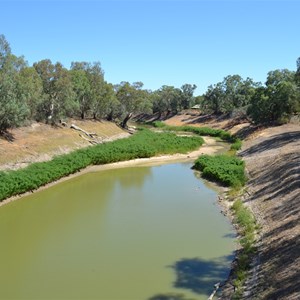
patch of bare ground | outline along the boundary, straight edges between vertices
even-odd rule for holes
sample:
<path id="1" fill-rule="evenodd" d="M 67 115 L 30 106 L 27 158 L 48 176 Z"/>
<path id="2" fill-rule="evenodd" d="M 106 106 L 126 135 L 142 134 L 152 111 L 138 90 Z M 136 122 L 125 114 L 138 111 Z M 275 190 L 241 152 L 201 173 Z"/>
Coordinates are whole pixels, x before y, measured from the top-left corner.
<path id="1" fill-rule="evenodd" d="M 268 128 L 261 131 L 254 137 L 245 141 L 240 156 L 245 160 L 249 179 L 246 196 L 244 202 L 250 207 L 261 226 L 260 238 L 258 242 L 258 255 L 256 259 L 257 264 L 253 268 L 246 287 L 245 299 L 300 299 L 300 183 L 300 125 L 288 124 L 281 126 Z"/>
<path id="2" fill-rule="evenodd" d="M 299 122 L 275 127 L 266 128 L 253 126 L 245 120 L 228 119 L 216 116 L 205 116 L 189 112 L 185 112 L 166 121 L 170 125 L 181 125 L 208 126 L 227 130 L 244 138 L 243 147 L 239 154 L 245 161 L 249 180 L 246 187 L 246 193 L 243 197 L 243 201 L 252 211 L 256 218 L 260 228 L 257 245 L 257 255 L 254 257 L 242 299 L 287 300 L 293 300 L 300 299 L 300 129 Z M 233 287 L 229 281 L 223 288 L 221 299 L 232 299 Z"/>
<path id="3" fill-rule="evenodd" d="M 83 121 L 79 120 L 69 120 L 66 126 L 52 126 L 41 123 L 34 123 L 29 126 L 19 128 L 10 130 L 6 135 L 0 137 L 0 170 L 5 170 L 16 169 L 24 167 L 31 163 L 50 160 L 53 156 L 68 153 L 77 149 L 89 146 L 91 144 L 85 139 L 81 137 L 82 133 L 70 128 L 70 124 L 74 124 L 88 132 L 95 133 L 101 140 L 106 141 L 128 136 L 129 134 L 113 123 L 105 121 L 99 121 L 87 120 Z"/>

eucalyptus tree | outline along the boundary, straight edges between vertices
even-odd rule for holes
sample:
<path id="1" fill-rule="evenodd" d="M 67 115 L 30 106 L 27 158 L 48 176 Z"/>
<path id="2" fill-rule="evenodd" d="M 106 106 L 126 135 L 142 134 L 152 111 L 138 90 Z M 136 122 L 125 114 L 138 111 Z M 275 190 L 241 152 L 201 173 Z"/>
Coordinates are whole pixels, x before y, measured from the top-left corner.
<path id="1" fill-rule="evenodd" d="M 101 66 L 100 62 L 95 62 L 95 63 L 87 65 L 87 70 L 86 68 L 87 75 L 90 85 L 90 103 L 91 109 L 93 116 L 94 119 L 101 118 L 105 117 L 106 113 L 105 100 L 104 96 L 105 92 L 105 87 L 104 72 Z"/>
<path id="2" fill-rule="evenodd" d="M 212 85 L 209 86 L 205 94 L 204 93 L 203 107 L 202 107 L 204 111 L 210 112 L 210 111 L 216 114 L 221 114 L 219 113 L 223 112 L 224 94 L 223 88 L 221 83 L 219 81 L 219 83 Z"/>
<path id="3" fill-rule="evenodd" d="M 182 90 L 181 97 L 181 108 L 186 109 L 190 108 L 193 105 L 194 101 L 194 95 L 193 97 L 194 92 L 197 87 L 195 84 L 185 84 L 181 86 L 181 92 Z"/>
<path id="4" fill-rule="evenodd" d="M 28 114 L 28 109 L 23 97 L 21 98 L 19 97 L 19 93 L 17 81 L 19 72 L 26 64 L 22 57 L 17 57 L 11 53 L 11 49 L 4 35 L 0 35 L 0 133 L 8 129 L 8 128 L 17 126 L 22 124 Z"/>
<path id="5" fill-rule="evenodd" d="M 252 79 L 248 78 L 244 81 L 240 75 L 229 75 L 224 78 L 222 82 L 218 82 L 217 84 L 209 86 L 207 91 L 204 96 L 204 108 L 217 114 L 222 113 L 227 113 L 231 112 L 235 109 L 245 107 L 250 103 L 250 100 L 256 88 L 261 84 L 255 83 Z"/>
<path id="6" fill-rule="evenodd" d="M 288 122 L 293 113 L 299 111 L 300 106 L 299 103 L 299 96 L 297 86 L 295 80 L 295 73 L 286 69 L 281 70 L 269 71 L 266 82 L 266 86 L 256 90 L 251 100 L 251 103 L 247 112 L 255 123 L 283 123 Z"/>
<path id="7" fill-rule="evenodd" d="M 39 107 L 38 115 L 40 119 L 45 120 L 48 122 L 54 123 L 60 119 L 68 116 L 72 116 L 78 107 L 78 103 L 76 103 L 75 98 L 75 91 L 74 93 L 71 77 L 68 70 L 63 67 L 61 63 L 57 62 L 54 66 L 49 58 L 33 64 L 36 71 L 39 75 L 42 81 L 43 89 L 43 101 Z"/>
<path id="8" fill-rule="evenodd" d="M 181 110 L 182 106 L 181 107 L 182 99 L 182 91 L 179 89 L 172 86 L 163 85 L 160 89 L 154 92 L 153 101 L 153 111 L 160 114 L 158 115 L 160 116 L 163 114 L 167 116 L 171 114 L 175 114 L 179 111 Z"/>
<path id="9" fill-rule="evenodd" d="M 103 95 L 106 101 L 106 119 L 110 121 L 115 121 L 120 115 L 122 111 L 120 107 L 121 107 L 121 105 L 118 99 L 113 85 L 110 83 L 105 82 Z"/>
<path id="10" fill-rule="evenodd" d="M 70 72 L 74 93 L 75 91 L 75 97 L 77 104 L 78 102 L 78 107 L 81 119 L 85 119 L 86 115 L 91 108 L 91 86 L 86 71 L 81 69 L 72 69 Z"/>
<path id="11" fill-rule="evenodd" d="M 128 82 L 121 82 L 120 84 L 115 86 L 116 96 L 120 104 L 120 115 L 121 121 L 120 125 L 124 128 L 127 128 L 127 123 L 131 118 L 134 114 L 143 113 L 148 113 L 152 111 L 152 104 L 150 100 L 150 96 L 148 91 L 142 89 L 144 83 L 140 82 L 134 82 L 132 85 Z"/>
<path id="12" fill-rule="evenodd" d="M 37 118 L 37 112 L 39 107 L 43 101 L 43 88 L 42 81 L 40 77 L 34 68 L 26 66 L 26 67 L 21 69 L 19 73 L 17 81 L 18 87 L 18 95 L 19 99 L 24 98 L 26 102 L 28 109 L 28 117 L 31 121 Z"/>
<path id="13" fill-rule="evenodd" d="M 296 65 L 297 63 L 297 69 L 295 75 L 295 80 L 298 85 L 299 89 L 300 87 L 300 56 L 297 60 Z"/>

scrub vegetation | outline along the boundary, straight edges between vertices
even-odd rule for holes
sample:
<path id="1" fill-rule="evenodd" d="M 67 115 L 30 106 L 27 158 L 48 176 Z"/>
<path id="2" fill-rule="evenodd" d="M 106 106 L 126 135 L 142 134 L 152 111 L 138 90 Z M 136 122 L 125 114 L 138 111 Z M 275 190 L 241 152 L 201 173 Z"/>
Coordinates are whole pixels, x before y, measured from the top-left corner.
<path id="1" fill-rule="evenodd" d="M 243 186 L 246 182 L 246 178 L 244 170 L 244 162 L 240 159 L 234 156 L 224 155 L 208 156 L 210 155 L 201 155 L 195 162 L 194 168 L 202 172 L 202 176 L 208 180 L 215 181 L 225 186 L 236 188 Z"/>
<path id="2" fill-rule="evenodd" d="M 235 293 L 233 299 L 240 299 L 243 290 L 243 286 L 245 282 L 247 275 L 247 271 L 249 270 L 252 256 L 255 251 L 254 242 L 255 244 L 255 233 L 257 226 L 255 219 L 250 211 L 243 203 L 240 199 L 237 199 L 232 206 L 233 211 L 235 216 L 234 220 L 237 225 L 238 223 L 239 232 L 241 236 L 239 240 L 242 247 L 237 259 L 237 266 L 235 270 L 236 278 L 233 283 L 235 287 Z"/>
<path id="3" fill-rule="evenodd" d="M 224 130 L 220 129 L 215 129 L 207 127 L 182 126 L 170 126 L 160 121 L 157 121 L 153 122 L 154 127 L 163 129 L 164 130 L 169 131 L 173 131 L 177 132 L 179 131 L 186 132 L 190 132 L 198 135 L 205 136 L 209 136 L 219 138 L 224 141 L 232 143 L 231 148 L 231 149 L 238 150 L 241 148 L 241 140 L 236 137 L 232 135 L 228 132 Z"/>

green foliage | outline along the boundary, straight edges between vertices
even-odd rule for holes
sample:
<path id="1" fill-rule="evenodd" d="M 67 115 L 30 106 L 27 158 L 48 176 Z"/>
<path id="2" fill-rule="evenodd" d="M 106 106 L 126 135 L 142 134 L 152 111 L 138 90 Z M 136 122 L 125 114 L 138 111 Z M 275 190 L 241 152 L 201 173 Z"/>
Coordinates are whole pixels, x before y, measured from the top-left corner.
<path id="1" fill-rule="evenodd" d="M 165 130 L 172 131 L 179 131 L 190 132 L 199 135 L 204 136 L 208 136 L 217 137 L 224 141 L 233 143 L 238 142 L 239 139 L 233 136 L 228 132 L 220 129 L 215 129 L 207 127 L 203 127 L 183 126 L 169 126 L 164 123 L 159 121 L 155 121 L 154 123 L 153 121 L 153 126 L 157 128 L 161 128 Z"/>
<path id="2" fill-rule="evenodd" d="M 240 139 L 236 138 L 236 139 L 233 143 L 230 148 L 232 150 L 236 150 L 236 151 L 241 149 L 242 145 L 242 141 Z"/>
<path id="3" fill-rule="evenodd" d="M 116 97 L 119 102 L 121 107 L 120 114 L 121 123 L 120 123 L 123 128 L 127 128 L 127 123 L 134 114 L 143 112 L 146 113 L 152 112 L 152 104 L 150 101 L 149 91 L 142 89 L 144 83 L 140 82 L 136 82 L 132 84 L 128 82 L 121 82 L 120 84 L 115 86 L 116 92 Z"/>
<path id="4" fill-rule="evenodd" d="M 234 156 L 222 155 L 211 156 L 207 155 L 201 155 L 195 162 L 194 168 L 202 172 L 202 176 L 207 179 L 217 182 L 225 186 L 235 187 L 239 187 L 244 185 L 246 181 L 246 178 L 244 170 L 244 162 L 240 159 Z"/>
<path id="5" fill-rule="evenodd" d="M 39 120 L 44 120 L 47 122 L 55 123 L 58 120 L 67 116 L 72 116 L 78 109 L 78 102 L 75 101 L 75 94 L 72 83 L 71 76 L 68 70 L 63 67 L 61 63 L 58 62 L 54 65 L 49 59 L 45 59 L 33 65 L 40 78 L 42 82 L 43 88 L 43 102 L 39 105 L 37 114 Z"/>
<path id="6" fill-rule="evenodd" d="M 252 214 L 249 209 L 245 207 L 240 199 L 235 201 L 232 207 L 235 217 L 235 221 L 238 225 L 239 230 L 241 235 L 240 242 L 242 248 L 241 252 L 238 257 L 236 272 L 235 271 L 236 277 L 234 283 L 236 290 L 235 294 L 234 299 L 238 299 L 242 292 L 242 288 L 247 276 L 247 271 L 250 267 L 251 257 L 255 250 L 254 246 L 255 240 L 255 235 L 256 223 L 254 218 Z"/>
<path id="7" fill-rule="evenodd" d="M 256 90 L 251 99 L 249 108 L 247 112 L 248 114 L 256 124 L 280 123 L 279 124 L 288 122 L 292 114 L 300 111 L 300 94 L 297 86 L 295 73 L 285 69 L 283 70 L 277 70 L 269 72 L 265 87 L 261 87 Z"/>
<path id="8" fill-rule="evenodd" d="M 184 153 L 198 148 L 203 144 L 203 140 L 199 137 L 179 137 L 171 133 L 155 133 L 148 130 L 144 129 L 127 139 L 123 139 L 112 142 L 78 150 L 72 153 L 55 157 L 54 159 L 48 162 L 36 163 L 32 164 L 26 168 L 14 171 L 4 172 L 0 172 L 0 201 L 6 198 L 32 190 L 61 178 L 79 171 L 89 165 L 96 165 L 128 160 L 139 158 L 145 158 L 160 154 Z"/>
<path id="9" fill-rule="evenodd" d="M 216 113 L 215 114 L 232 112 L 235 108 L 239 108 L 248 105 L 252 95 L 255 89 L 258 85 L 258 83 L 254 83 L 252 79 L 248 78 L 244 80 L 238 75 L 230 75 L 225 77 L 223 81 L 218 83 L 214 85 L 210 85 L 207 91 L 204 96 L 203 107 L 205 111 Z"/>

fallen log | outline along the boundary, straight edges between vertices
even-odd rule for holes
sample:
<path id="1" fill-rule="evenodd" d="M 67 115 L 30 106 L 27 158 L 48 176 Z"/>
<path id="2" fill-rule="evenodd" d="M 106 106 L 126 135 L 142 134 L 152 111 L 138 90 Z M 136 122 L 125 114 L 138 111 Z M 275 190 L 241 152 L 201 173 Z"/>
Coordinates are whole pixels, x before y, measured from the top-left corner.
<path id="1" fill-rule="evenodd" d="M 84 136 L 85 135 L 79 134 L 79 136 L 83 138 L 83 139 L 87 141 L 93 145 L 96 145 L 102 142 L 99 141 L 98 143 L 96 140 L 91 140 Z"/>
<path id="2" fill-rule="evenodd" d="M 85 135 L 91 138 L 93 138 L 97 137 L 97 134 L 95 133 L 90 133 L 86 131 L 74 124 L 71 124 L 70 128 L 73 129 L 83 132 Z"/>

